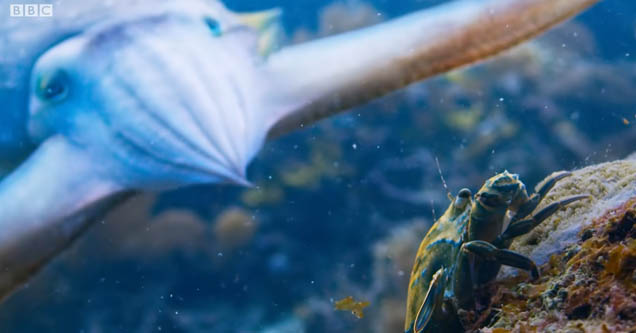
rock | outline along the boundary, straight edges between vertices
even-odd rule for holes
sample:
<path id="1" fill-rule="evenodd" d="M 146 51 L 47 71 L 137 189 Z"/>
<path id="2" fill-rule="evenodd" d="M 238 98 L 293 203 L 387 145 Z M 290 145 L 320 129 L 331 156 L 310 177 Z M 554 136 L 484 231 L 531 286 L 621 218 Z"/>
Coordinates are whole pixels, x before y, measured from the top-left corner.
<path id="1" fill-rule="evenodd" d="M 555 201 L 565 197 L 580 194 L 590 194 L 592 199 L 580 201 L 560 210 L 529 233 L 516 239 L 510 249 L 529 256 L 539 265 L 545 264 L 552 254 L 558 253 L 580 240 L 579 233 L 584 229 L 590 226 L 594 219 L 602 215 L 607 211 L 618 207 L 631 198 L 636 197 L 636 158 L 599 164 L 587 167 L 573 172 L 572 176 L 560 181 L 549 193 L 536 211 Z M 512 270 L 506 269 L 502 270 L 504 275 Z"/>
<path id="2" fill-rule="evenodd" d="M 627 159 L 600 164 L 574 171 L 573 176 L 563 180 L 552 190 L 538 209 L 560 198 L 573 195 L 587 193 L 593 197 L 589 200 L 578 202 L 556 213 L 530 233 L 515 240 L 510 249 L 529 256 L 540 265 L 541 276 L 537 281 L 529 282 L 526 273 L 517 274 L 519 270 L 503 269 L 498 278 L 488 289 L 492 296 L 490 306 L 480 317 L 474 327 L 481 332 L 630 332 L 636 329 L 636 244 L 636 158 Z"/>

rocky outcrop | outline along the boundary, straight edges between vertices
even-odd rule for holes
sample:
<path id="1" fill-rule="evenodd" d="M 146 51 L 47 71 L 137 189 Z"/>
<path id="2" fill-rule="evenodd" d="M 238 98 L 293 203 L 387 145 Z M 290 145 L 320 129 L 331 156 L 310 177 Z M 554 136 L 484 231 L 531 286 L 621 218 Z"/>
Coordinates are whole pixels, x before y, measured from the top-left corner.
<path id="1" fill-rule="evenodd" d="M 510 249 L 529 256 L 541 266 L 542 278 L 530 283 L 526 275 L 515 270 L 503 269 L 498 279 L 489 289 L 492 300 L 489 308 L 474 327 L 484 333 L 529 332 L 636 332 L 636 324 L 636 237 L 636 156 L 632 154 L 628 159 L 591 166 L 575 171 L 573 176 L 562 181 L 551 191 L 542 204 L 543 206 L 566 196 L 586 193 L 592 195 L 590 200 L 578 202 L 556 213 L 530 233 L 515 240 Z"/>

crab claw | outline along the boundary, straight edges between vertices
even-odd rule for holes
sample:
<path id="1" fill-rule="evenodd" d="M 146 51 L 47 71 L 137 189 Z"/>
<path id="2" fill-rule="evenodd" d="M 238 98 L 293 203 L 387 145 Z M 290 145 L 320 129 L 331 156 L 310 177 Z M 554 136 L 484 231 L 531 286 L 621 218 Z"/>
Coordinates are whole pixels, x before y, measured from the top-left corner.
<path id="1" fill-rule="evenodd" d="M 442 305 L 444 290 L 449 273 L 449 269 L 440 268 L 433 276 L 430 283 L 429 288 L 417 314 L 415 318 L 413 329 L 414 333 L 419 333 L 425 330 L 429 324 L 434 313 L 437 307 Z"/>
<path id="2" fill-rule="evenodd" d="M 499 244 L 504 244 L 516 237 L 527 233 L 540 224 L 546 219 L 560 209 L 574 202 L 589 198 L 592 196 L 585 194 L 583 195 L 577 195 L 568 197 L 559 201 L 554 202 L 548 205 L 527 219 L 511 223 L 503 234 L 499 236 L 498 240 L 494 243 Z"/>

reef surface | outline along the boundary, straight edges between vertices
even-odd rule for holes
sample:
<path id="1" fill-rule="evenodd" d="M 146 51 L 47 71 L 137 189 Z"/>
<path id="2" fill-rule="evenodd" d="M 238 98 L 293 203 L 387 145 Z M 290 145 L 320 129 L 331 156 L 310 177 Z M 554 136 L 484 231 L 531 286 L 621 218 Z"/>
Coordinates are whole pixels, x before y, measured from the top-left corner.
<path id="1" fill-rule="evenodd" d="M 636 159 L 633 154 L 630 158 L 591 166 L 575 171 L 573 175 L 556 186 L 545 199 L 542 206 L 566 196 L 587 193 L 591 195 L 591 200 L 579 202 L 559 211 L 531 232 L 515 240 L 510 249 L 529 256 L 541 266 L 541 279 L 530 283 L 526 274 L 509 269 L 503 269 L 498 278 L 487 291 L 492 297 L 490 305 L 475 324 L 474 329 L 486 333 L 527 332 L 636 332 L 636 245 Z"/>

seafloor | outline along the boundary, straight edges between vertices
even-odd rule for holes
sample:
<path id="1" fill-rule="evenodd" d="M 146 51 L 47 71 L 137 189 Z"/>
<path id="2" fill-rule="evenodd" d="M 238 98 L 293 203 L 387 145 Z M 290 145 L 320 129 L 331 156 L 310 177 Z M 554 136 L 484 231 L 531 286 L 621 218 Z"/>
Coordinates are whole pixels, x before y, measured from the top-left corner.
<path id="1" fill-rule="evenodd" d="M 576 19 L 493 60 L 430 80 L 267 145 L 248 172 L 255 187 L 203 186 L 159 195 L 138 197 L 113 212 L 53 264 L 0 307 L 0 332 L 402 332 L 408 278 L 416 247 L 433 220 L 448 205 L 447 193 L 466 187 L 476 190 L 486 178 L 506 169 L 519 174 L 530 187 L 555 170 L 576 169 L 625 157 L 636 150 L 636 4 L 626 1 L 608 0 Z M 566 320 L 590 318 L 603 331 L 604 320 L 633 320 L 636 307 L 632 303 L 629 313 L 609 313 L 599 297 L 608 287 L 599 279 L 593 288 L 561 283 L 556 280 L 610 276 L 623 282 L 633 296 L 633 233 L 610 244 L 598 244 L 604 251 L 590 250 L 592 243 L 605 241 L 631 210 L 630 206 L 616 206 L 621 215 L 605 217 L 614 222 L 597 227 L 592 221 L 591 236 L 584 231 L 568 252 L 549 260 L 543 268 L 542 284 L 519 288 L 515 279 L 496 292 L 495 306 L 510 305 L 491 323 L 491 332 L 522 331 L 512 321 L 545 327 L 564 323 L 549 316 L 551 308 L 566 311 Z M 378 22 L 435 1 L 362 1 L 317 1 L 278 3 L 270 1 L 257 6 L 280 5 L 287 11 L 288 40 L 297 42 Z M 361 320 L 349 312 L 335 311 L 333 303 L 348 296 L 370 302 Z M 556 272 L 584 266 L 586 276 L 562 277 Z M 229 2 L 236 9 L 255 9 L 256 2 L 243 1 Z M 528 307 L 546 307 L 545 313 L 528 313 Z M 516 292 L 521 288 L 529 289 L 529 296 Z M 570 329 L 567 323 L 554 329 Z"/>

